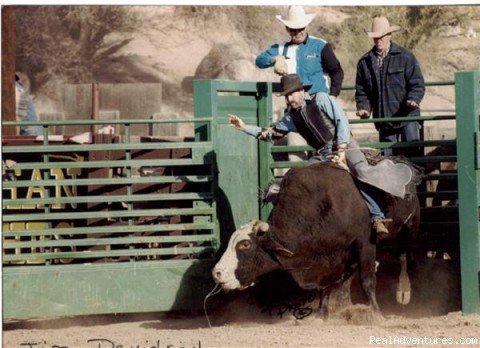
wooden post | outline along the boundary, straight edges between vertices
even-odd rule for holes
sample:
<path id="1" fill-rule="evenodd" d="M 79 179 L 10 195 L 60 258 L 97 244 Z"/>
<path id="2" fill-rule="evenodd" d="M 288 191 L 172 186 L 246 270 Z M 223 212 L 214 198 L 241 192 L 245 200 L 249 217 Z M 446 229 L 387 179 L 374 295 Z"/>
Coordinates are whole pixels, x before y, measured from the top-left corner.
<path id="1" fill-rule="evenodd" d="M 15 57 L 14 34 L 14 19 L 13 6 L 3 6 L 2 11 L 2 86 L 1 90 L 2 94 L 2 121 L 16 121 L 15 94 Z M 3 136 L 11 136 L 16 135 L 16 127 L 2 127 L 2 132 Z"/>
<path id="2" fill-rule="evenodd" d="M 94 120 L 98 120 L 99 118 L 99 87 L 98 83 L 92 83 L 92 106 L 91 119 Z M 91 129 L 92 139 L 93 139 L 95 133 L 97 128 L 99 128 L 95 125 L 91 125 Z"/>

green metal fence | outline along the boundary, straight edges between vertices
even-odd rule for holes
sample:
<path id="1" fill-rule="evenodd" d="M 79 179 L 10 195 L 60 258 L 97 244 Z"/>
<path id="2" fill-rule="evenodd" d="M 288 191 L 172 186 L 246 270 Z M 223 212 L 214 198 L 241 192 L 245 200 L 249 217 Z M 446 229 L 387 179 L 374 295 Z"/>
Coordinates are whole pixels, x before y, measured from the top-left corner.
<path id="1" fill-rule="evenodd" d="M 183 122 L 194 123 L 201 122 L 210 130 L 211 119 L 183 120 L 132 120 L 108 121 L 112 125 L 125 127 L 122 134 L 95 134 L 87 143 L 75 144 L 70 137 L 49 136 L 49 128 L 64 124 L 69 126 L 102 125 L 107 121 L 58 121 L 28 122 L 29 125 L 42 124 L 44 131 L 42 138 L 15 137 L 2 139 L 2 159 L 3 317 L 17 319 L 86 314 L 175 310 L 200 308 L 204 297 L 212 287 L 210 272 L 215 251 L 218 247 L 219 231 L 216 223 L 215 176 L 212 138 L 196 141 L 179 139 L 175 141 L 131 136 L 130 128 L 138 124 Z M 4 122 L 3 127 L 27 125 L 27 122 Z"/>
<path id="2" fill-rule="evenodd" d="M 480 313 L 480 216 L 479 212 L 480 202 L 480 125 L 479 121 L 480 115 L 480 71 L 473 72 L 460 72 L 456 74 L 455 82 L 457 86 L 456 95 L 457 131 L 458 165 L 458 178 L 460 225 L 461 271 L 462 293 L 462 310 L 466 313 Z"/>
<path id="3" fill-rule="evenodd" d="M 26 318 L 100 313 L 159 311 L 198 308 L 212 285 L 210 274 L 215 252 L 223 246 L 236 228 L 254 218 L 266 219 L 271 207 L 258 201 L 258 187 L 264 187 L 276 174 L 275 170 L 306 164 L 275 159 L 278 155 L 307 151 L 309 146 L 272 145 L 241 134 L 228 125 L 228 113 L 238 114 L 248 123 L 265 127 L 271 124 L 273 94 L 279 87 L 277 83 L 197 80 L 195 84 L 195 118 L 187 120 L 124 120 L 107 122 L 125 129 L 120 135 L 96 135 L 89 144 L 76 144 L 67 138 L 49 140 L 49 128 L 63 124 L 70 127 L 103 125 L 106 121 L 52 121 L 20 123 L 6 122 L 1 126 L 43 125 L 44 133 L 40 142 L 27 138 L 2 139 L 3 277 L 4 318 Z M 477 72 L 456 75 L 456 115 L 407 118 L 427 122 L 457 119 L 457 140 L 432 139 L 401 144 L 361 143 L 366 147 L 380 148 L 390 146 L 400 149 L 413 146 L 447 148 L 451 151 L 412 159 L 417 164 L 430 164 L 441 170 L 428 174 L 426 182 L 448 182 L 454 186 L 435 190 L 423 186 L 419 195 L 422 201 L 422 228 L 419 248 L 424 251 L 425 257 L 435 255 L 458 257 L 459 242 L 459 212 L 456 200 L 460 201 L 460 234 L 463 312 L 479 312 L 479 244 L 478 189 L 479 78 Z M 171 141 L 131 136 L 131 127 L 139 124 L 174 123 L 193 122 L 195 130 L 195 141 Z M 458 150 L 458 196 L 456 170 L 444 171 L 440 164 L 456 164 L 456 146 Z M 352 120 L 353 125 L 373 120 Z M 453 82 L 427 84 L 452 86 Z"/>

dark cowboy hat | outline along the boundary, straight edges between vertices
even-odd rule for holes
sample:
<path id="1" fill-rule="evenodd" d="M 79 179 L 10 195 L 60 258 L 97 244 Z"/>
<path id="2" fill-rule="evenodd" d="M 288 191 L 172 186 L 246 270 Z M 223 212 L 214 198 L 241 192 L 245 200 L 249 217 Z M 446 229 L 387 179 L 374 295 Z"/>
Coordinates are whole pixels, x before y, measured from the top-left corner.
<path id="1" fill-rule="evenodd" d="M 296 74 L 290 74 L 282 76 L 280 83 L 281 83 L 282 91 L 282 92 L 276 95 L 281 96 L 285 96 L 296 91 L 305 89 L 309 87 L 310 87 L 310 85 L 306 86 L 303 85 L 300 80 L 299 76 Z"/>

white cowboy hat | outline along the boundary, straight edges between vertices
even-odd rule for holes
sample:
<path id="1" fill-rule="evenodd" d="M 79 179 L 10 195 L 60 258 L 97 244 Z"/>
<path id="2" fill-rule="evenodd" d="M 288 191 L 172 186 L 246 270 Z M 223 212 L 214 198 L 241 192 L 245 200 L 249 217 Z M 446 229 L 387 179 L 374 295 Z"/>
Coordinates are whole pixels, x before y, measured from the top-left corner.
<path id="1" fill-rule="evenodd" d="M 369 31 L 366 30 L 367 35 L 372 38 L 379 38 L 393 32 L 397 31 L 401 29 L 400 27 L 395 25 L 391 26 L 390 25 L 388 19 L 385 17 L 375 17 L 373 20 L 372 25 L 372 29 L 373 30 Z"/>
<path id="2" fill-rule="evenodd" d="M 285 19 L 281 15 L 277 15 L 276 18 L 289 28 L 296 29 L 305 28 L 314 18 L 316 14 L 306 14 L 302 6 L 289 6 Z"/>

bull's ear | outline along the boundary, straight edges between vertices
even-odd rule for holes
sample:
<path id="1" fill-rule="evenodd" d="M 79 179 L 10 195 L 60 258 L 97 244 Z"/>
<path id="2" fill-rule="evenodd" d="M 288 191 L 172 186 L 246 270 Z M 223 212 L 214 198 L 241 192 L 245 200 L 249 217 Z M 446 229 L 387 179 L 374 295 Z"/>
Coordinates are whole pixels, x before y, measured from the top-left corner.
<path id="1" fill-rule="evenodd" d="M 269 229 L 269 225 L 267 222 L 261 221 L 260 220 L 255 222 L 252 228 L 255 235 L 255 236 L 260 237 L 267 233 Z"/>
<path id="2" fill-rule="evenodd" d="M 278 256 L 289 258 L 294 256 L 294 253 L 288 249 L 278 242 L 269 238 L 264 242 L 264 247 L 274 253 Z"/>
<path id="3" fill-rule="evenodd" d="M 274 252 L 280 256 L 284 257 L 289 258 L 294 256 L 294 253 L 291 251 L 283 247 L 279 246 L 280 247 L 275 248 Z"/>

